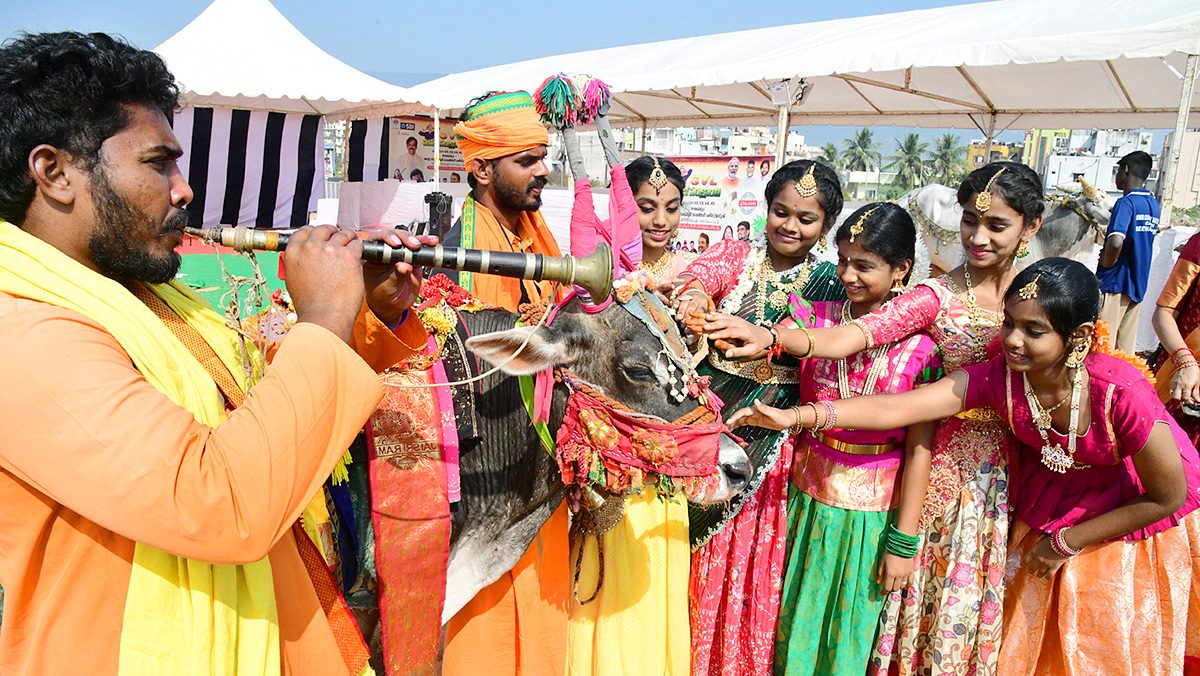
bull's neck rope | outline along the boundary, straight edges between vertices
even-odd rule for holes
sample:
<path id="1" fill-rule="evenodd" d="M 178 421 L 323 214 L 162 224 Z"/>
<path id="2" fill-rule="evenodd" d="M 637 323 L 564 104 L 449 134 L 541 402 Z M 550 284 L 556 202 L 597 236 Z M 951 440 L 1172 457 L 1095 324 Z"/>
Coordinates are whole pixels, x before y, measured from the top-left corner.
<path id="1" fill-rule="evenodd" d="M 401 389 L 430 389 L 444 387 L 452 387 L 469 384 L 480 381 L 500 371 L 507 365 L 519 356 L 527 346 L 535 334 L 536 330 L 530 332 L 515 352 L 492 368 L 473 377 L 465 379 L 443 383 L 395 383 L 385 379 L 381 381 L 386 386 Z M 552 313 L 548 311 L 543 313 L 534 329 L 544 326 Z M 550 298 L 557 297 L 558 284 L 556 281 L 550 293 Z"/>

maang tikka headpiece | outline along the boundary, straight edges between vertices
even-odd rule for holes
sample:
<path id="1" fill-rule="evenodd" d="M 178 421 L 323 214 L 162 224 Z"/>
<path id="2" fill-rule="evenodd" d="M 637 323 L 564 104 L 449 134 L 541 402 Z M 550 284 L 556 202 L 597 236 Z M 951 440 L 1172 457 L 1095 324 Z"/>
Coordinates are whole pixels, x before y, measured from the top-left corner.
<path id="1" fill-rule="evenodd" d="M 809 198 L 817 195 L 817 183 L 814 177 L 814 172 L 816 164 L 814 161 L 810 166 L 806 174 L 795 184 L 795 188 L 802 198 Z"/>
<path id="2" fill-rule="evenodd" d="M 850 228 L 849 231 L 850 235 L 849 242 L 853 243 L 856 236 L 862 233 L 864 228 L 863 225 L 866 219 L 881 207 L 877 206 L 864 213 Z"/>
<path id="3" fill-rule="evenodd" d="M 1020 289 L 1018 294 L 1020 299 L 1024 301 L 1025 300 L 1036 299 L 1039 291 L 1038 285 L 1041 275 L 1040 272 L 1035 278 Z"/>
<path id="4" fill-rule="evenodd" d="M 648 183 L 655 189 L 656 195 L 661 193 L 662 188 L 668 183 L 668 179 L 659 162 L 658 157 L 653 157 L 654 168 L 648 179 Z"/>
<path id="5" fill-rule="evenodd" d="M 989 180 L 983 191 L 977 193 L 975 201 L 975 207 L 981 214 L 989 210 L 992 202 L 992 187 L 999 175 L 1007 169 L 1003 167 L 994 174 Z"/>

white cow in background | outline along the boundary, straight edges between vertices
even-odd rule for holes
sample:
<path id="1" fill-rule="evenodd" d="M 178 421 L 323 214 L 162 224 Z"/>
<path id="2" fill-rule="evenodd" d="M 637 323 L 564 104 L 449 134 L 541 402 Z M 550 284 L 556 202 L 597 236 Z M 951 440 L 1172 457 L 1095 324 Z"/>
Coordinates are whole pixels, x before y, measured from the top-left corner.
<path id="1" fill-rule="evenodd" d="M 1078 194 L 1064 190 L 1047 194 L 1043 225 L 1030 245 L 1030 256 L 1017 260 L 1019 268 L 1045 257 L 1062 256 L 1094 266 L 1096 244 L 1101 241 L 1115 201 L 1105 193 L 1082 181 L 1083 191 Z M 937 275 L 961 265 L 964 258 L 959 232 L 962 209 L 957 202 L 957 190 L 943 185 L 934 184 L 911 191 L 896 201 L 910 213 L 929 252 L 932 274 Z"/>

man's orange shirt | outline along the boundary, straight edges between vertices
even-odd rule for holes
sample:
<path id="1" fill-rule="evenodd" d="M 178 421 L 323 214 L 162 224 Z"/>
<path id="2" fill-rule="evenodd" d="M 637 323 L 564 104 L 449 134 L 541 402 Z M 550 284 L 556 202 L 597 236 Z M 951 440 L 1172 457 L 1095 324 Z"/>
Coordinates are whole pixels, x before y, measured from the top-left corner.
<path id="1" fill-rule="evenodd" d="M 290 528 L 381 399 L 382 387 L 376 373 L 426 343 L 421 323 L 411 320 L 393 334 L 368 312 L 355 327 L 355 341 L 362 357 L 329 331 L 312 324 L 297 324 L 280 344 L 262 380 L 221 426 L 207 427 L 148 383 L 113 336 L 83 314 L 0 292 L 0 384 L 0 583 L 5 589 L 4 625 L 0 630 L 0 672 L 6 676 L 64 674 L 116 675 L 122 622 L 135 545 L 138 541 L 177 555 L 217 564 L 244 564 L 269 555 L 276 593 L 284 674 L 346 674 L 346 669 L 299 554 Z"/>

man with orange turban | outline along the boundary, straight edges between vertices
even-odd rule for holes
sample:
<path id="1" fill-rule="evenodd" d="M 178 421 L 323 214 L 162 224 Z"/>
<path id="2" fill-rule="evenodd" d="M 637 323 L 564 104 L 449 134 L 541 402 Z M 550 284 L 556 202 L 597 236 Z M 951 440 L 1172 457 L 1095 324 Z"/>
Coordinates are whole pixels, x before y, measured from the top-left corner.
<path id="1" fill-rule="evenodd" d="M 481 591 L 447 623 L 442 673 L 448 676 L 476 676 L 482 673 L 497 676 L 560 676 L 565 672 L 568 598 L 570 586 L 567 507 L 564 501 L 552 515 L 513 569 Z M 461 216 L 444 239 L 447 246 L 506 251 L 562 255 L 540 212 L 541 194 L 549 172 L 544 162 L 549 136 L 538 116 L 531 96 L 527 92 L 490 93 L 471 103 L 454 129 L 458 145 L 463 152 L 471 190 Z M 483 302 L 514 311 L 523 302 L 539 302 L 551 292 L 552 283 L 462 272 L 457 282 Z"/>
<path id="2" fill-rule="evenodd" d="M 472 102 L 454 127 L 457 144 L 462 151 L 472 193 L 467 198 L 461 217 L 447 234 L 444 242 L 446 246 L 540 254 L 562 255 L 540 212 L 541 194 L 549 173 L 544 161 L 549 137 L 536 112 L 532 97 L 524 91 L 486 94 Z M 458 274 L 458 283 L 481 301 L 515 311 L 520 303 L 539 301 L 550 292 L 552 283 L 462 272 Z"/>

